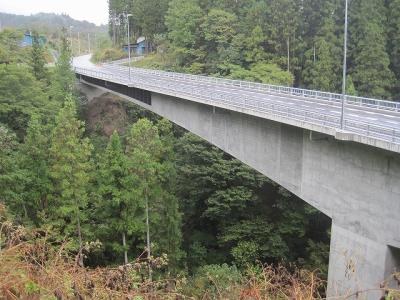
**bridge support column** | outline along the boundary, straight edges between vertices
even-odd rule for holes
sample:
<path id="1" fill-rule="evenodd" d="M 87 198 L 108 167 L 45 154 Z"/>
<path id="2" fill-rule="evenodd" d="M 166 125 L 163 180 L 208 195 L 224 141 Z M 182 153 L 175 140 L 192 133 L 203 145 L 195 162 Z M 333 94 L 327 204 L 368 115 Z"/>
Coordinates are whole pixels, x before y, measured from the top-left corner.
<path id="1" fill-rule="evenodd" d="M 327 298 L 336 297 L 350 299 L 360 299 L 377 300 L 381 298 L 384 293 L 380 288 L 381 284 L 388 280 L 388 287 L 394 287 L 394 281 L 391 276 L 394 272 L 399 271 L 400 261 L 399 250 L 377 242 L 345 229 L 339 226 L 333 220 L 332 224 L 329 265 L 328 284 Z"/>

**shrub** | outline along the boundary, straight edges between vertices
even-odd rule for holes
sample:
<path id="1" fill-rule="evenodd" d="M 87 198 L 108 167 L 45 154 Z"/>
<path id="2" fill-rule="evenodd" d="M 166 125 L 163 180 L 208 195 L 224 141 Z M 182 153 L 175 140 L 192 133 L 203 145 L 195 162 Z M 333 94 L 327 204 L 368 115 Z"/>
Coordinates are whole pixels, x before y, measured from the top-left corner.
<path id="1" fill-rule="evenodd" d="M 112 48 L 107 48 L 105 49 L 100 49 L 93 54 L 92 60 L 95 62 L 105 62 L 117 60 L 121 59 L 127 56 L 127 53 L 126 53 L 120 49 Z"/>
<path id="2" fill-rule="evenodd" d="M 187 284 L 183 289 L 183 294 L 191 296 L 200 299 L 237 299 L 239 294 L 239 285 L 242 279 L 242 275 L 235 266 L 230 266 L 226 264 L 220 265 L 207 265 L 200 267 L 194 275 L 190 279 Z"/>

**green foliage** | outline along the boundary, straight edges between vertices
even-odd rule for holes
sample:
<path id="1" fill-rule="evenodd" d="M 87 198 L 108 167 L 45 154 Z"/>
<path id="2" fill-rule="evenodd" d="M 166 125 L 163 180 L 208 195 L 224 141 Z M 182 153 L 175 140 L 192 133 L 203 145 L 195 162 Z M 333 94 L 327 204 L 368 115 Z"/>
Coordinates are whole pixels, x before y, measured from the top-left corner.
<path id="1" fill-rule="evenodd" d="M 177 178 L 175 161 L 176 161 L 174 148 L 176 140 L 173 133 L 172 123 L 165 119 L 161 119 L 157 124 L 158 129 L 162 146 L 161 169 L 160 168 L 159 178 L 161 190 L 157 205 L 155 208 L 159 213 L 159 218 L 155 230 L 155 234 L 160 254 L 166 253 L 169 259 L 168 268 L 172 273 L 177 273 L 182 266 L 182 261 L 186 254 L 181 250 L 182 244 L 182 217 L 179 205 L 179 201 L 176 195 Z"/>
<path id="2" fill-rule="evenodd" d="M 0 201 L 5 203 L 11 206 L 15 200 L 18 200 L 18 193 L 15 192 L 14 184 L 18 178 L 13 171 L 14 167 L 15 155 L 18 145 L 16 137 L 14 133 L 4 125 L 0 123 L 0 186 L 2 187 L 0 190 Z"/>
<path id="3" fill-rule="evenodd" d="M 190 134 L 186 134 L 180 139 L 177 149 L 178 185 L 178 195 L 181 200 L 181 206 L 183 214 L 184 242 L 185 248 L 188 255 L 188 266 L 191 271 L 203 264 L 228 262 L 233 258 L 238 265 L 253 264 L 258 260 L 264 262 L 292 261 L 300 256 L 308 260 L 305 249 L 308 236 L 310 223 L 316 216 L 316 212 L 286 191 L 273 185 L 264 177 L 221 151 Z M 311 238 L 326 243 L 326 233 L 319 233 Z M 330 225 L 328 220 L 321 228 Z M 253 241 L 249 244 L 243 243 L 245 241 Z"/>
<path id="4" fill-rule="evenodd" d="M 217 0 L 213 1 L 183 0 L 162 1 L 156 5 L 151 1 L 137 1 L 133 6 L 124 0 L 112 0 L 109 5 L 111 19 L 118 15 L 123 22 L 122 14 L 127 9 L 133 13 L 131 22 L 136 37 L 143 35 L 149 37 L 150 51 L 157 47 L 157 54 L 142 62 L 138 66 L 201 74 L 206 74 L 280 85 L 291 85 L 332 92 L 341 92 L 341 79 L 343 55 L 343 1 L 337 0 L 319 1 L 315 0 L 243 1 Z M 370 97 L 394 98 L 400 95 L 399 78 L 398 48 L 399 25 L 399 0 L 357 1 L 350 4 L 348 75 L 351 79 L 347 93 Z M 125 37 L 124 28 L 119 28 L 120 32 L 113 28 L 113 36 L 120 40 Z"/>
<path id="5" fill-rule="evenodd" d="M 388 7 L 388 26 L 387 24 L 388 32 L 388 50 L 390 58 L 391 64 L 391 69 L 396 76 L 396 84 L 394 93 L 397 100 L 400 99 L 400 38 L 400 0 L 390 0 Z"/>
<path id="6" fill-rule="evenodd" d="M 255 258 L 265 260 L 266 258 L 273 261 L 278 261 L 282 258 L 286 258 L 289 254 L 289 248 L 283 239 L 283 236 L 279 229 L 269 222 L 260 217 L 250 220 L 244 220 L 229 227 L 227 229 L 223 234 L 221 238 L 222 243 L 232 242 L 240 247 L 240 242 L 246 240 L 251 240 L 255 243 L 251 246 L 255 246 L 256 251 L 254 251 L 253 255 L 257 253 L 261 254 Z"/>
<path id="7" fill-rule="evenodd" d="M 251 32 L 251 33 L 247 38 L 243 39 L 245 49 L 244 52 L 244 58 L 246 62 L 251 64 L 261 62 L 267 58 L 267 54 L 264 49 L 264 46 L 266 41 L 266 37 L 263 32 L 261 26 L 257 25 Z"/>
<path id="8" fill-rule="evenodd" d="M 230 266 L 226 264 L 220 265 L 205 265 L 198 269 L 196 273 L 193 277 L 190 283 L 185 289 L 185 293 L 186 293 L 196 298 L 201 298 L 201 296 L 206 294 L 212 299 L 216 299 L 223 296 L 228 296 L 229 292 L 232 288 L 234 286 L 239 284 L 242 278 L 242 276 L 235 266 Z"/>
<path id="9" fill-rule="evenodd" d="M 212 9 L 208 14 L 204 22 L 201 26 L 203 30 L 205 40 L 209 43 L 208 48 L 211 49 L 214 47 L 225 47 L 232 39 L 235 33 L 235 28 L 237 20 L 235 15 L 224 11 L 216 9 Z"/>
<path id="10" fill-rule="evenodd" d="M 72 236 L 77 235 L 79 239 L 79 249 L 82 250 L 82 236 L 87 233 L 82 231 L 81 224 L 85 223 L 88 217 L 87 211 L 88 203 L 88 188 L 90 181 L 90 171 L 92 168 L 90 158 L 92 147 L 88 139 L 83 137 L 84 129 L 84 123 L 77 119 L 75 102 L 72 96 L 67 96 L 63 107 L 56 117 L 54 129 L 52 131 L 49 150 L 50 158 L 50 177 L 53 183 L 52 192 L 49 198 L 49 208 L 46 217 L 53 226 L 62 235 Z"/>
<path id="11" fill-rule="evenodd" d="M 7 29 L 0 31 L 0 64 L 8 64 L 26 62 L 28 61 L 28 53 L 26 49 L 22 49 L 18 46 L 23 36 L 23 32 L 12 29 L 5 28 Z"/>
<path id="12" fill-rule="evenodd" d="M 27 222 L 29 220 L 36 225 L 41 225 L 43 213 L 47 208 L 48 203 L 47 198 L 52 189 L 52 185 L 49 172 L 49 157 L 48 146 L 50 141 L 49 137 L 50 133 L 48 126 L 44 126 L 39 118 L 34 115 L 30 120 L 25 139 L 20 148 L 19 156 L 17 161 L 21 177 L 18 184 L 21 186 L 19 193 L 20 197 L 20 208 L 15 207 L 14 211 Z"/>
<path id="13" fill-rule="evenodd" d="M 134 198 L 136 202 L 141 203 L 145 208 L 145 212 L 141 219 L 143 223 L 146 223 L 146 232 L 147 230 L 146 240 L 147 256 L 149 257 L 151 253 L 151 241 L 156 231 L 155 229 L 160 218 L 159 211 L 155 209 L 162 192 L 158 176 L 162 168 L 160 161 L 162 153 L 162 143 L 160 139 L 157 127 L 152 124 L 148 119 L 141 119 L 132 126 L 129 136 L 128 135 L 126 152 L 129 160 L 129 172 L 136 177 L 135 195 Z"/>
<path id="14" fill-rule="evenodd" d="M 292 85 L 294 80 L 293 76 L 290 72 L 284 71 L 277 65 L 261 61 L 252 65 L 249 70 L 244 69 L 238 66 L 234 66 L 230 71 L 229 77 L 233 79 L 237 79 L 250 81 L 270 84 L 290 86 Z"/>
<path id="15" fill-rule="evenodd" d="M 197 0 L 174 0 L 170 1 L 165 23 L 168 28 L 168 35 L 173 45 L 177 47 L 183 47 L 191 49 L 196 46 L 198 42 L 200 33 L 199 31 L 199 27 L 202 21 L 202 10 L 198 4 Z"/>
<path id="16" fill-rule="evenodd" d="M 366 96 L 382 98 L 390 98 L 395 79 L 393 72 L 389 69 L 390 59 L 386 50 L 387 38 L 387 34 L 385 29 L 386 19 L 384 1 L 362 0 L 357 0 L 352 3 L 351 15 L 352 15 L 351 21 L 353 25 L 350 29 L 351 52 L 350 52 L 353 63 L 350 69 L 350 73 L 357 91 L 359 92 L 361 96 Z"/>
<path id="17" fill-rule="evenodd" d="M 237 245 L 236 247 L 232 248 L 231 253 L 233 257 L 236 264 L 241 267 L 247 267 L 254 264 L 260 256 L 259 251 L 260 253 L 260 247 L 256 242 L 252 241 L 240 241 Z"/>
<path id="18" fill-rule="evenodd" d="M 329 245 L 329 244 L 324 243 L 320 242 L 315 242 L 309 239 L 308 243 L 307 250 L 309 257 L 306 267 L 310 270 L 318 270 L 322 277 L 323 278 L 327 278 L 328 270 Z"/>
<path id="19" fill-rule="evenodd" d="M 144 203 L 136 194 L 136 186 L 137 176 L 129 171 L 128 159 L 124 152 L 118 133 L 114 132 L 110 139 L 106 149 L 100 158 L 97 177 L 99 198 L 96 204 L 96 219 L 98 219 L 98 226 L 99 234 L 106 237 L 106 239 L 117 252 L 124 251 L 128 251 L 128 247 L 124 244 L 123 247 L 114 247 L 115 240 L 118 239 L 122 241 L 121 235 L 127 235 L 127 238 L 143 234 L 144 226 L 142 219 L 144 208 Z"/>
<path id="20" fill-rule="evenodd" d="M 64 27 L 62 32 L 61 41 L 61 48 L 59 57 L 57 61 L 52 80 L 52 97 L 61 104 L 64 100 L 66 95 L 72 94 L 74 93 L 75 75 L 71 67 L 72 55 L 70 47 L 70 43 L 67 38 L 67 33 Z"/>
<path id="21" fill-rule="evenodd" d="M 165 31 L 164 17 L 168 8 L 168 0 L 137 0 L 131 8 L 132 18 L 135 25 L 135 30 L 147 38 L 149 47 L 152 47 L 155 35 L 161 33 Z"/>
<path id="22" fill-rule="evenodd" d="M 16 132 L 19 138 L 23 137 L 31 115 L 35 114 L 42 116 L 46 119 L 52 118 L 58 109 L 58 104 L 49 97 L 45 90 L 44 86 L 34 78 L 30 71 L 26 66 L 13 64 L 8 65 L 0 64 L 0 122 L 7 124 L 10 128 Z"/>
<path id="23" fill-rule="evenodd" d="M 43 47 L 40 43 L 39 36 L 37 32 L 34 32 L 33 35 L 32 40 L 33 38 L 33 43 L 31 51 L 31 58 L 30 65 L 31 63 L 32 72 L 36 79 L 40 81 L 43 80 L 47 79 L 47 71 L 45 67 L 46 61 L 45 57 L 45 53 Z"/>
<path id="24" fill-rule="evenodd" d="M 121 59 L 127 56 L 128 55 L 121 50 L 122 49 L 108 48 L 98 48 L 92 57 L 92 61 L 95 62 L 107 62 Z"/>

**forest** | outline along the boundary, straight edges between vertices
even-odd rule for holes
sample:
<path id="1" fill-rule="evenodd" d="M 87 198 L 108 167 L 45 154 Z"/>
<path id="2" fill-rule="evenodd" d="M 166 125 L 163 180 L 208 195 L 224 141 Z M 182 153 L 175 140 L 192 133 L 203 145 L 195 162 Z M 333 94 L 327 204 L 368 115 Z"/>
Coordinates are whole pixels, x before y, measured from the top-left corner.
<path id="1" fill-rule="evenodd" d="M 70 65 L 72 54 L 67 29 L 60 32 L 59 58 L 54 67 L 46 67 L 46 50 L 36 41 L 30 49 L 19 49 L 20 31 L 5 28 L 0 33 L 0 260 L 0 278 L 10 279 L 0 284 L 0 292 L 17 298 L 26 295 L 53 295 L 57 300 L 70 297 L 144 299 L 127 297 L 161 291 L 167 293 L 154 299 L 261 299 L 281 298 L 310 299 L 323 297 L 328 264 L 330 219 L 269 179 L 205 141 L 166 120 L 138 107 L 107 95 L 125 118 L 115 120 L 106 107 L 94 124 L 89 112 L 95 106 L 100 106 L 104 98 L 92 104 L 76 89 L 76 79 Z M 284 85 L 291 85 L 340 93 L 343 31 L 343 1 L 291 0 L 267 1 L 245 0 L 110 0 L 109 41 L 96 51 L 118 50 L 126 41 L 126 12 L 131 13 L 132 39 L 145 35 L 149 53 L 139 66 Z M 390 99 L 399 99 L 400 53 L 400 1 L 352 0 L 350 9 L 348 94 Z M 112 130 L 105 130 L 105 123 L 111 124 Z M 63 279 L 56 277 L 56 272 L 63 272 Z"/>
<path id="2" fill-rule="evenodd" d="M 129 19 L 132 37 L 145 36 L 150 50 L 159 49 L 159 56 L 152 64 L 157 68 L 162 67 L 178 71 L 248 80 L 273 84 L 288 85 L 331 92 L 341 92 L 343 55 L 344 11 L 345 0 L 280 0 L 276 1 L 244 0 L 110 0 L 109 5 L 109 31 L 116 44 L 126 42 L 126 13 L 133 15 Z M 349 5 L 347 94 L 369 97 L 396 100 L 400 100 L 400 0 L 351 0 Z"/>

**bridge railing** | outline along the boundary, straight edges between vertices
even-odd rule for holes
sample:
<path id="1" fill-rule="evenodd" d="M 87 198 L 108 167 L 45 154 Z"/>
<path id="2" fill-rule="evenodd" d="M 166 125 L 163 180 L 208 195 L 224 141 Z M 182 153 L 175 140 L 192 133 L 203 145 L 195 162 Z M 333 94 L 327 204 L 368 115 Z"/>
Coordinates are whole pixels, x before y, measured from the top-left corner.
<path id="1" fill-rule="evenodd" d="M 129 63 L 129 58 L 123 58 L 125 59 L 121 59 L 107 62 L 105 65 L 118 66 L 118 65 L 127 64 Z M 132 62 L 136 62 L 141 60 L 145 57 L 143 56 L 132 56 L 131 59 Z"/>
<path id="2" fill-rule="evenodd" d="M 260 113 L 266 113 L 298 121 L 322 126 L 334 129 L 339 129 L 341 120 L 339 116 L 327 113 L 322 113 L 279 103 L 271 102 L 265 99 L 256 96 L 250 96 L 232 97 L 232 94 L 221 90 L 211 94 L 205 94 L 201 86 L 189 86 L 178 82 L 175 84 L 165 84 L 163 77 L 157 72 L 152 70 L 150 73 L 155 72 L 153 77 L 147 78 L 136 77 L 134 82 L 138 87 L 152 91 L 161 92 L 170 95 L 181 97 L 189 96 L 197 99 L 201 102 L 217 105 L 220 103 L 229 106 L 238 108 L 242 110 L 248 110 Z M 377 139 L 400 144 L 400 128 L 385 126 L 381 126 L 344 118 L 344 130 L 349 132 L 368 137 L 372 137 Z M 126 76 L 89 69 L 75 68 L 75 72 L 79 74 L 123 84 L 130 83 Z M 194 75 L 183 74 L 186 76 L 196 76 Z M 219 78 L 213 78 L 219 81 Z"/>
<path id="3" fill-rule="evenodd" d="M 232 87 L 236 87 L 248 89 L 255 91 L 280 94 L 319 100 L 323 100 L 335 103 L 341 103 L 343 98 L 342 94 L 311 90 L 305 89 L 260 83 L 238 80 L 205 76 L 180 73 L 138 68 L 133 67 L 131 70 L 134 77 L 134 73 L 145 74 L 151 74 L 157 76 L 163 76 L 177 80 L 194 81 L 201 83 L 218 84 Z M 345 99 L 346 104 L 381 110 L 400 112 L 400 102 L 391 101 L 347 95 L 346 94 Z M 122 72 L 128 70 L 127 67 L 117 66 L 112 65 L 113 69 L 118 69 Z"/>

